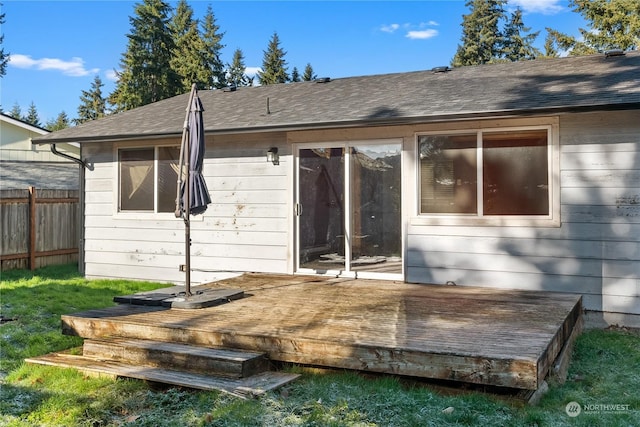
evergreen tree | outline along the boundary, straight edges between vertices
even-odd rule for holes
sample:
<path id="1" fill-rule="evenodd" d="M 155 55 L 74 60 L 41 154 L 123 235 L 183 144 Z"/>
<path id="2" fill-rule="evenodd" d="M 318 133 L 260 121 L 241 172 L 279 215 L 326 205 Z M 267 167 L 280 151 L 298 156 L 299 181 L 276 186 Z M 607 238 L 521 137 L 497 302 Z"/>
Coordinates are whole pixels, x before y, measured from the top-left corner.
<path id="1" fill-rule="evenodd" d="M 0 78 L 6 74 L 6 67 L 9 60 L 9 54 L 5 53 L 3 44 L 4 40 L 4 34 L 0 34 Z M 0 16 L 0 28 L 5 22 L 5 15 L 3 12 Z M 2 6 L 1 2 L 0 6 Z"/>
<path id="2" fill-rule="evenodd" d="M 70 121 L 66 113 L 62 111 L 55 120 L 51 120 L 47 122 L 45 128 L 51 131 L 56 131 L 70 127 Z"/>
<path id="3" fill-rule="evenodd" d="M 510 61 L 529 60 L 534 59 L 542 53 L 532 45 L 540 32 L 530 33 L 531 28 L 525 27 L 522 17 L 522 10 L 518 7 L 512 14 L 510 19 L 505 28 L 504 33 L 504 45 L 502 50 L 502 54 L 504 58 Z"/>
<path id="4" fill-rule="evenodd" d="M 281 83 L 285 83 L 289 80 L 287 70 L 285 58 L 286 52 L 284 52 L 280 46 L 280 41 L 277 33 L 275 31 L 264 54 L 262 66 L 262 71 L 258 71 L 258 78 L 261 85 L 267 85 Z"/>
<path id="5" fill-rule="evenodd" d="M 302 78 L 303 81 L 311 81 L 316 79 L 317 77 L 314 73 L 313 69 L 310 63 L 307 63 Z"/>
<path id="6" fill-rule="evenodd" d="M 221 41 L 225 33 L 220 33 L 220 29 L 216 22 L 212 7 L 209 4 L 202 27 L 202 38 L 204 45 L 203 55 L 206 66 L 210 73 L 210 79 L 205 86 L 207 89 L 220 88 L 227 86 L 225 65 L 220 58 L 221 52 L 224 47 Z"/>
<path id="7" fill-rule="evenodd" d="M 562 51 L 567 52 L 571 55 L 588 55 L 597 53 L 597 50 L 585 43 L 579 42 L 573 37 L 562 33 L 556 30 L 550 28 L 546 28 L 549 39 L 549 43 L 551 43 Z"/>
<path id="8" fill-rule="evenodd" d="M 12 109 L 6 114 L 14 118 L 19 120 L 23 120 L 22 111 L 20 106 L 17 102 L 13 105 Z"/>
<path id="9" fill-rule="evenodd" d="M 559 54 L 554 41 L 554 37 L 549 33 L 547 33 L 547 35 L 545 39 L 544 50 L 545 48 L 544 57 L 551 58 L 557 57 L 560 55 Z"/>
<path id="10" fill-rule="evenodd" d="M 301 78 L 298 70 L 297 67 L 294 67 L 292 71 L 290 81 L 293 82 L 300 82 L 301 80 Z"/>
<path id="11" fill-rule="evenodd" d="M 85 122 L 103 117 L 106 115 L 106 101 L 102 94 L 102 87 L 104 86 L 99 76 L 96 75 L 89 91 L 82 91 L 80 98 L 81 103 L 77 111 L 79 117 L 73 121 L 77 124 L 80 124 Z"/>
<path id="12" fill-rule="evenodd" d="M 164 0 L 144 0 L 134 7 L 135 17 L 130 17 L 131 33 L 127 35 L 128 41 L 127 51 L 123 54 L 121 62 L 121 70 L 118 74 L 118 81 L 115 89 L 109 98 L 110 103 L 114 105 L 117 111 L 127 110 L 161 100 L 182 93 L 182 88 L 180 77 L 171 66 L 171 58 L 174 51 L 174 43 L 169 26 L 169 14 L 172 8 Z"/>
<path id="13" fill-rule="evenodd" d="M 31 102 L 31 103 L 28 110 L 26 115 L 21 119 L 25 122 L 30 124 L 34 126 L 41 127 L 41 123 L 34 102 Z"/>
<path id="14" fill-rule="evenodd" d="M 205 62 L 205 57 L 201 54 L 204 50 L 204 42 L 200 36 L 198 28 L 198 21 L 193 19 L 193 9 L 187 4 L 186 0 L 179 0 L 175 13 L 170 21 L 169 26 L 175 45 L 170 62 L 172 69 L 180 76 L 181 84 L 180 92 L 188 92 L 194 82 L 200 88 L 208 88 L 212 73 Z"/>
<path id="15" fill-rule="evenodd" d="M 507 0 L 467 0 L 466 5 L 470 9 L 470 13 L 463 16 L 463 29 L 462 40 L 452 61 L 452 65 L 456 67 L 490 63 L 500 58 L 504 43 L 504 39 L 499 26 L 501 21 L 504 17 L 504 5 Z"/>
<path id="16" fill-rule="evenodd" d="M 246 67 L 244 63 L 244 58 L 243 53 L 239 48 L 234 52 L 232 62 L 229 68 L 227 77 L 226 79 L 228 83 L 239 87 L 244 86 L 252 86 L 252 81 L 246 75 Z"/>
<path id="17" fill-rule="evenodd" d="M 547 29 L 559 47 L 567 51 L 572 55 L 580 55 L 600 52 L 612 49 L 635 50 L 640 46 L 640 1 L 636 0 L 571 0 L 570 5 L 574 7 L 574 12 L 579 12 L 587 22 L 589 29 L 579 29 L 584 41 L 580 41 L 573 37 L 554 30 Z"/>

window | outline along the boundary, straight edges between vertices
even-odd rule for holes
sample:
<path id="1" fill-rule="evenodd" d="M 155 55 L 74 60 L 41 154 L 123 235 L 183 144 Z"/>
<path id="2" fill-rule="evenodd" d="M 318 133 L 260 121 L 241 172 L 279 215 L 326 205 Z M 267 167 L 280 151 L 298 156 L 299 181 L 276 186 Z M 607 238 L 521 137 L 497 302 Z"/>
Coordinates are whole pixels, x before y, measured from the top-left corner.
<path id="1" fill-rule="evenodd" d="M 554 211 L 553 194 L 553 146 L 550 126 L 509 130 L 491 129 L 460 133 L 446 133 L 418 135 L 419 165 L 419 213 L 421 218 L 432 218 L 441 223 L 458 224 L 471 224 L 475 223 L 509 225 L 508 221 L 530 220 L 522 225 L 529 225 L 538 220 L 546 221 L 557 220 L 558 215 Z"/>
<path id="2" fill-rule="evenodd" d="M 148 148 L 122 149 L 118 151 L 119 173 L 119 211 L 170 212 L 174 212 L 177 187 L 179 147 L 151 147 Z"/>

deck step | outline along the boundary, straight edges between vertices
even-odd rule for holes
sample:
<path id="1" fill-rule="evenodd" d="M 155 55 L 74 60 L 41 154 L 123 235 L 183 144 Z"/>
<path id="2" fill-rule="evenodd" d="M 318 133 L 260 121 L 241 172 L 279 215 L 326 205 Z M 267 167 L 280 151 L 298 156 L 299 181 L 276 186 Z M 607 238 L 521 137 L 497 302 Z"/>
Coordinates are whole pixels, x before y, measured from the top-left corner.
<path id="1" fill-rule="evenodd" d="M 83 347 L 83 355 L 88 358 L 118 362 L 134 365 L 143 365 L 151 367 L 171 369 L 173 370 L 234 378 L 244 378 L 269 370 L 269 362 L 264 353 L 216 348 L 211 348 L 173 343 L 144 340 L 120 338 L 111 338 L 103 340 L 85 340 Z"/>
<path id="2" fill-rule="evenodd" d="M 147 366 L 135 366 L 124 362 L 109 360 L 100 360 L 90 357 L 62 352 L 26 359 L 26 363 L 72 368 L 88 373 L 118 377 L 126 377 L 178 386 L 204 390 L 217 390 L 244 398 L 256 397 L 282 386 L 296 379 L 300 375 L 281 372 L 266 371 L 244 378 L 226 378 L 198 373 L 192 373 Z"/>

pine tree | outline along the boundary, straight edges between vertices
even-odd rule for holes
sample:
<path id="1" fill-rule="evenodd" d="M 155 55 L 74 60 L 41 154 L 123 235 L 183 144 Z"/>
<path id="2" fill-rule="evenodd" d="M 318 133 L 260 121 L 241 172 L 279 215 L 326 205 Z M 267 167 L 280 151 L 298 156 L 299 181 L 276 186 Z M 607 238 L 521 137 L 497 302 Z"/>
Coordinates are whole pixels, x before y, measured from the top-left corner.
<path id="1" fill-rule="evenodd" d="M 580 13 L 589 23 L 590 30 L 579 29 L 586 43 L 599 51 L 603 51 L 611 49 L 634 50 L 640 47 L 640 0 L 623 0 L 597 1 L 573 0 L 574 10 Z"/>
<path id="2" fill-rule="evenodd" d="M 556 30 L 550 28 L 546 28 L 548 34 L 549 42 L 562 51 L 567 52 L 571 55 L 588 55 L 597 53 L 597 50 L 585 43 L 579 42 L 573 37 L 562 33 Z"/>
<path id="3" fill-rule="evenodd" d="M 12 117 L 19 120 L 23 120 L 22 111 L 20 105 L 16 102 L 13 106 L 12 108 L 7 114 Z"/>
<path id="4" fill-rule="evenodd" d="M 96 75 L 89 91 L 82 91 L 82 95 L 80 97 L 81 103 L 77 111 L 79 117 L 73 121 L 77 124 L 80 124 L 85 122 L 103 117 L 106 115 L 106 101 L 102 94 L 102 87 L 104 86 L 99 76 Z"/>
<path id="5" fill-rule="evenodd" d="M 507 0 L 467 0 L 466 5 L 470 9 L 470 13 L 463 16 L 463 29 L 462 40 L 452 61 L 452 65 L 456 67 L 490 63 L 500 58 L 504 43 L 504 37 L 500 30 L 500 22 L 504 17 L 504 5 Z"/>
<path id="6" fill-rule="evenodd" d="M 548 29 L 558 46 L 572 55 L 579 55 L 596 53 L 612 49 L 633 50 L 640 46 L 640 1 L 636 0 L 571 0 L 570 5 L 574 7 L 574 12 L 579 12 L 588 24 L 589 29 L 579 29 L 584 41 L 579 41 L 574 37 L 552 30 Z"/>
<path id="7" fill-rule="evenodd" d="M 303 81 L 311 81 L 316 79 L 317 77 L 314 73 L 313 69 L 310 63 L 307 63 L 302 78 Z"/>
<path id="8" fill-rule="evenodd" d="M 549 33 L 547 33 L 547 35 L 545 39 L 544 50 L 545 48 L 544 57 L 549 58 L 559 57 L 559 54 L 555 44 L 554 37 Z"/>
<path id="9" fill-rule="evenodd" d="M 268 85 L 272 84 L 285 83 L 289 80 L 285 58 L 286 52 L 284 52 L 280 46 L 280 41 L 277 33 L 275 31 L 264 54 L 262 66 L 262 71 L 258 71 L 258 78 L 261 85 Z"/>
<path id="10" fill-rule="evenodd" d="M 532 45 L 540 32 L 530 33 L 531 28 L 525 26 L 522 17 L 522 10 L 518 7 L 512 14 L 510 19 L 505 28 L 504 33 L 504 45 L 502 51 L 502 56 L 506 59 L 510 61 L 529 60 L 541 55 L 541 52 Z"/>
<path id="11" fill-rule="evenodd" d="M 244 63 L 244 58 L 243 53 L 239 48 L 234 52 L 232 62 L 229 68 L 227 77 L 226 79 L 229 84 L 234 85 L 239 87 L 244 86 L 252 86 L 252 80 L 246 76 L 246 67 Z"/>
<path id="12" fill-rule="evenodd" d="M 70 127 L 70 122 L 68 117 L 66 113 L 62 111 L 55 120 L 51 120 L 47 122 L 45 128 L 51 131 L 56 131 Z"/>
<path id="13" fill-rule="evenodd" d="M 202 27 L 202 37 L 204 45 L 203 55 L 206 66 L 210 73 L 210 79 L 205 86 L 207 89 L 220 88 L 227 86 L 225 65 L 220 58 L 222 50 L 225 46 L 220 42 L 225 34 L 220 32 L 220 28 L 216 23 L 215 17 L 211 7 L 209 4 Z"/>
<path id="14" fill-rule="evenodd" d="M 169 14 L 172 8 L 164 0 L 145 0 L 134 7 L 135 17 L 130 17 L 131 33 L 127 35 L 129 40 L 127 50 L 123 55 L 116 88 L 109 98 L 110 103 L 114 105 L 117 111 L 127 110 L 161 100 L 178 94 L 182 92 L 180 77 L 171 66 L 171 59 L 174 48 L 174 42 L 169 27 Z"/>
<path id="15" fill-rule="evenodd" d="M 198 21 L 193 19 L 193 9 L 187 4 L 186 0 L 179 0 L 175 13 L 170 21 L 169 26 L 175 45 L 170 62 L 172 69 L 180 76 L 181 84 L 180 92 L 188 92 L 194 82 L 200 88 L 208 88 L 212 77 L 211 71 L 207 66 L 205 59 L 201 53 L 204 51 L 204 42 L 200 36 L 198 28 Z"/>
<path id="16" fill-rule="evenodd" d="M 5 53 L 3 44 L 4 42 L 4 34 L 0 34 L 0 78 L 6 74 L 6 67 L 8 63 L 9 59 L 9 54 Z M 5 12 L 0 15 L 0 28 L 5 22 Z M 1 2 L 0 5 L 1 7 Z"/>
<path id="17" fill-rule="evenodd" d="M 301 80 L 301 78 L 298 70 L 297 67 L 294 67 L 291 74 L 290 81 L 293 82 L 300 82 Z"/>
<path id="18" fill-rule="evenodd" d="M 34 126 L 41 127 L 41 123 L 34 102 L 31 102 L 31 103 L 28 110 L 26 115 L 21 119 L 25 122 L 30 124 Z"/>

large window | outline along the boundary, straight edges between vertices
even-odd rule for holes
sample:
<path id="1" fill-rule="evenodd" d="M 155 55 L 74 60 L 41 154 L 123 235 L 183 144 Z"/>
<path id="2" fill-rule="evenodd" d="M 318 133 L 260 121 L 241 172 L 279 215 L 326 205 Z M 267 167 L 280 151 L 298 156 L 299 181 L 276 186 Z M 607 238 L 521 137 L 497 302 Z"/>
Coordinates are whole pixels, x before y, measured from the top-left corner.
<path id="1" fill-rule="evenodd" d="M 482 130 L 460 133 L 443 133 L 418 135 L 419 165 L 419 213 L 422 218 L 449 219 L 446 223 L 493 223 L 502 225 L 512 220 L 554 220 L 553 185 L 554 162 L 551 126 L 510 130 Z"/>
<path id="2" fill-rule="evenodd" d="M 119 177 L 119 211 L 170 212 L 174 212 L 177 186 L 179 147 L 149 147 L 147 148 L 124 149 L 118 150 Z"/>

